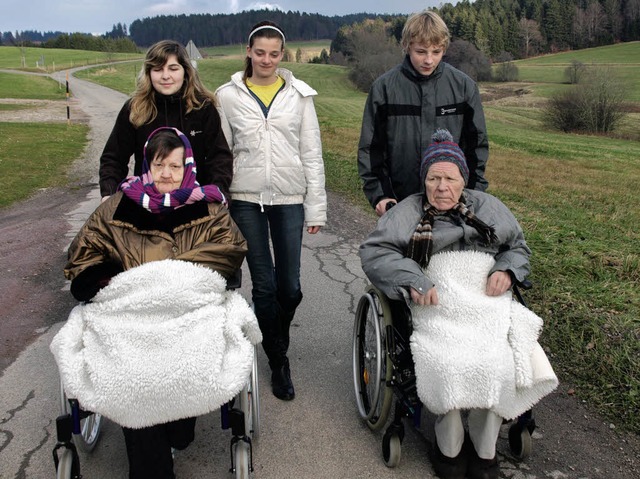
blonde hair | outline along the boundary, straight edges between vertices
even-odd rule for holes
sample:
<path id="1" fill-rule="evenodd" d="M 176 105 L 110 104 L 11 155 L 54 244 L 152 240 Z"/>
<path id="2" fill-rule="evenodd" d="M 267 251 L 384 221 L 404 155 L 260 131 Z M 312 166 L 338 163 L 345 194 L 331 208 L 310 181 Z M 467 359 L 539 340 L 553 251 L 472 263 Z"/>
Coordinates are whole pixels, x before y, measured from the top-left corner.
<path id="1" fill-rule="evenodd" d="M 136 88 L 131 98 L 129 120 L 137 128 L 154 120 L 158 113 L 155 98 L 155 90 L 151 82 L 150 73 L 153 68 L 161 67 L 166 64 L 170 55 L 176 55 L 178 62 L 184 69 L 184 81 L 181 92 L 187 108 L 186 113 L 203 108 L 209 101 L 212 105 L 216 105 L 214 94 L 205 87 L 200 80 L 197 72 L 191 63 L 186 49 L 176 41 L 168 40 L 163 40 L 154 44 L 147 50 L 144 62 L 136 80 Z"/>
<path id="2" fill-rule="evenodd" d="M 448 48 L 450 41 L 450 33 L 448 27 L 442 19 L 436 12 L 429 10 L 424 11 L 412 14 L 407 20 L 402 32 L 401 45 L 405 53 L 408 53 L 409 47 L 411 43 L 419 43 L 432 46 L 443 46 L 444 50 Z"/>

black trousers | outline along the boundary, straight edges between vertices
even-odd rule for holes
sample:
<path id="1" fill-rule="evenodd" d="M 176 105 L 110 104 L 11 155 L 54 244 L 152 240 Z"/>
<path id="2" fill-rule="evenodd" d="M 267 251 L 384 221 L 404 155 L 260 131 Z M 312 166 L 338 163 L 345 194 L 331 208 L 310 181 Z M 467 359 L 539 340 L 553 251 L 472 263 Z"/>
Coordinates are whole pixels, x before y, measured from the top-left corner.
<path id="1" fill-rule="evenodd" d="M 193 417 L 140 429 L 123 428 L 129 464 L 129 479 L 174 479 L 172 449 L 185 449 L 194 439 L 196 417 Z"/>

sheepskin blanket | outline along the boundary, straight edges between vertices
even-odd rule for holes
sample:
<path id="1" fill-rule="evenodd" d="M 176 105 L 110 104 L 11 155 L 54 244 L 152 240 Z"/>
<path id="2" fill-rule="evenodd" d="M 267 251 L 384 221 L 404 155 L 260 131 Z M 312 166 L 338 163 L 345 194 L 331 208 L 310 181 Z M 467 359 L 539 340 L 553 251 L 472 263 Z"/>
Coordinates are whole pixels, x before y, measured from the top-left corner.
<path id="1" fill-rule="evenodd" d="M 77 398 L 84 409 L 101 414 L 122 426 L 140 428 L 207 413 L 218 408 L 239 393 L 249 380 L 254 358 L 254 346 L 263 339 L 252 309 L 238 292 L 226 291 L 226 281 L 221 275 L 205 267 L 184 261 L 164 260 L 147 263 L 119 274 L 88 303 L 76 306 L 71 312 L 67 322 L 55 336 L 50 347 L 58 365 L 64 389 L 68 397 Z"/>
<path id="2" fill-rule="evenodd" d="M 415 365 L 418 396 L 427 408 L 435 414 L 444 414 L 453 409 L 489 409 L 505 419 L 513 419 L 528 410 L 542 398 L 557 387 L 558 380 L 544 352 L 537 341 L 542 328 L 542 319 L 513 299 L 510 291 L 496 298 L 486 295 L 486 284 L 489 272 L 495 262 L 492 256 L 481 252 L 442 252 L 431 257 L 426 273 L 437 287 L 439 304 L 435 306 L 412 305 L 413 333 L 409 341 Z"/>

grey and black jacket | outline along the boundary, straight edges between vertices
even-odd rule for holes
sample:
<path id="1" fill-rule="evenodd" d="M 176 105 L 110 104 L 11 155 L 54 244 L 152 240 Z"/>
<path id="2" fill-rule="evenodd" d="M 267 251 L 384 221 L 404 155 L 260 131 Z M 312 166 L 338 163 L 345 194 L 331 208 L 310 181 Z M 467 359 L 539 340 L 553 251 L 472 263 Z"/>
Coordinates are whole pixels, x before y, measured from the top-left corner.
<path id="1" fill-rule="evenodd" d="M 485 191 L 489 184 L 483 175 L 488 158 L 488 140 L 484 115 L 478 87 L 470 77 L 445 62 L 441 62 L 434 73 L 427 77 L 416 72 L 407 55 L 403 63 L 379 77 L 372 85 L 365 106 L 358 152 L 358 169 L 365 195 L 373 207 L 383 198 L 394 198 L 399 201 L 412 194 L 421 192 L 424 188 L 419 179 L 419 171 L 422 155 L 430 143 L 433 132 L 438 128 L 448 129 L 465 154 L 470 172 L 467 188 Z"/>
<path id="2" fill-rule="evenodd" d="M 412 287 L 423 294 L 435 285 L 425 275 L 419 264 L 406 256 L 407 247 L 423 213 L 424 194 L 414 194 L 407 198 L 382 216 L 378 221 L 377 227 L 360 246 L 360 256 L 363 270 L 370 281 L 391 299 L 410 299 L 409 290 Z M 483 192 L 465 189 L 466 205 L 480 220 L 494 227 L 498 241 L 486 246 L 477 230 L 465 223 L 463 219 L 455 214 L 436 217 L 433 226 L 433 245 L 432 254 L 447 251 L 479 251 L 494 255 L 496 262 L 490 273 L 497 271 L 508 271 L 516 281 L 523 281 L 530 272 L 529 259 L 531 252 L 526 243 L 522 229 L 510 210 L 496 197 Z"/>

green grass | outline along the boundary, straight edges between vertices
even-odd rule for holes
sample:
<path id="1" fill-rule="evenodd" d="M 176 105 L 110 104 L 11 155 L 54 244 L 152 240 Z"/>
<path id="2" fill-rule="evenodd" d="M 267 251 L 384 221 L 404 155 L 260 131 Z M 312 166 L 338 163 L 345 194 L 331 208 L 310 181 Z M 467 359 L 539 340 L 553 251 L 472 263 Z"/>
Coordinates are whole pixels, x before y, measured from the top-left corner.
<path id="1" fill-rule="evenodd" d="M 115 61 L 128 60 L 144 57 L 143 53 L 136 54 L 130 53 L 109 53 L 79 50 L 52 49 L 36 47 L 24 47 L 0 46 L 0 68 L 7 69 L 18 69 L 22 70 L 52 72 L 74 67 L 90 65 Z"/>
<path id="2" fill-rule="evenodd" d="M 640 433 L 640 235 L 640 210 L 637 206 L 637 192 L 640 181 L 640 145 L 638 133 L 638 113 L 628 117 L 626 129 L 635 141 L 597 136 L 565 134 L 546 130 L 540 120 L 539 101 L 505 103 L 492 103 L 485 106 L 491 146 L 490 160 L 487 171 L 491 193 L 502 199 L 520 220 L 533 253 L 531 278 L 535 288 L 528 293 L 530 307 L 546 321 L 542 341 L 565 388 L 574 388 L 577 396 L 621 427 Z M 363 206 L 363 214 L 372 214 L 363 199 L 356 167 L 357 146 L 366 95 L 353 89 L 342 67 L 288 63 L 284 65 L 319 91 L 315 101 L 321 127 L 328 187 Z M 210 59 L 199 61 L 199 70 L 206 85 L 213 89 L 229 79 L 230 74 L 242 68 L 242 59 Z M 114 65 L 115 72 L 91 76 L 93 72 L 82 72 L 89 78 L 127 93 L 132 90 L 132 65 Z M 627 64 L 619 68 L 637 68 L 627 60 L 639 44 L 622 44 L 622 55 L 614 50 L 582 53 L 592 59 L 606 59 Z M 539 78 L 545 83 L 527 83 L 535 95 L 567 86 L 553 81 L 553 66 L 535 68 L 550 69 Z"/>
<path id="3" fill-rule="evenodd" d="M 320 40 L 316 41 L 305 41 L 287 42 L 286 49 L 290 50 L 294 56 L 298 49 L 317 57 L 324 48 L 329 53 L 331 42 L 331 40 Z M 246 53 L 246 44 L 240 42 L 240 44 L 211 47 L 199 48 L 199 50 L 205 57 L 205 54 L 211 57 L 218 57 L 218 58 L 227 56 L 235 57 L 239 56 L 244 57 Z"/>
<path id="4" fill-rule="evenodd" d="M 0 104 L 0 112 L 7 111 L 25 110 L 26 109 L 35 108 L 36 106 L 35 105 L 21 104 L 11 103 L 13 104 L 1 103 Z"/>
<path id="5" fill-rule="evenodd" d="M 571 65 L 572 61 L 579 61 L 589 68 L 593 67 L 610 68 L 619 80 L 628 86 L 628 100 L 634 102 L 640 102 L 640 42 L 630 42 L 588 49 L 540 56 L 513 62 L 518 68 L 520 82 L 530 82 L 540 84 L 535 88 L 538 95 L 548 97 L 566 87 L 565 69 Z"/>
<path id="6" fill-rule="evenodd" d="M 66 90 L 56 81 L 48 77 L 0 72 L 0 97 L 2 98 L 60 100 L 66 99 Z"/>
<path id="7" fill-rule="evenodd" d="M 63 186 L 67 184 L 67 177 L 64 173 L 71 163 L 79 157 L 86 143 L 88 127 L 80 124 L 46 123 L 37 124 L 0 122 L 0 179 L 0 207 L 5 207 L 14 202 L 28 198 L 35 191 L 42 188 Z"/>

